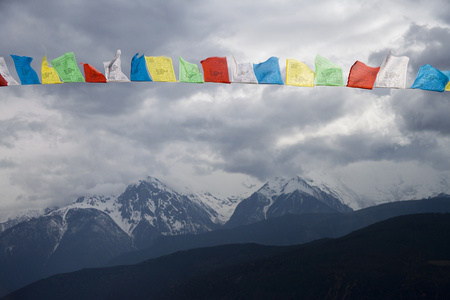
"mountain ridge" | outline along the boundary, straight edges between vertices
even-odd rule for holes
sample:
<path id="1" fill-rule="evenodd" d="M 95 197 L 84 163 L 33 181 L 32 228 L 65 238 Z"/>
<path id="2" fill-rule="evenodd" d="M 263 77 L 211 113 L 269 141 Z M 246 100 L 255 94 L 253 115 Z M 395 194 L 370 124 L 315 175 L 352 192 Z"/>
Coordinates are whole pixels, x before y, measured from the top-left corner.
<path id="1" fill-rule="evenodd" d="M 141 299 L 145 298 L 160 299 L 240 299 L 244 294 L 246 299 L 279 299 L 294 298 L 317 299 L 417 299 L 421 298 L 446 299 L 450 296 L 450 269 L 441 262 L 450 262 L 450 245 L 447 241 L 450 237 L 450 213 L 442 214 L 419 214 L 395 217 L 369 226 L 337 239 L 325 239 L 301 245 L 282 247 L 264 246 L 253 244 L 234 244 L 183 251 L 153 259 L 135 265 L 96 269 L 87 269 L 68 274 L 56 275 L 27 286 L 1 299 L 1 300 L 38 298 L 45 299 Z"/>

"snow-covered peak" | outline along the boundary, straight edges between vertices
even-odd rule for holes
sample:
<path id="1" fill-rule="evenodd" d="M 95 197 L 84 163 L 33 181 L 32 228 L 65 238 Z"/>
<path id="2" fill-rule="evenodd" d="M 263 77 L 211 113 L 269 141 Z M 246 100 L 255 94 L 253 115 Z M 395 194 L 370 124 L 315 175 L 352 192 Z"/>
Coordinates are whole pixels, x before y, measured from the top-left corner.
<path id="1" fill-rule="evenodd" d="M 144 180 L 140 180 L 138 185 L 144 184 L 150 186 L 151 186 L 155 189 L 172 193 L 176 193 L 173 189 L 160 181 L 156 178 L 149 176 Z"/>
<path id="2" fill-rule="evenodd" d="M 291 178 L 277 177 L 269 181 L 260 188 L 257 193 L 261 194 L 269 198 L 272 198 L 272 196 L 276 196 L 284 194 L 289 194 L 297 190 L 305 194 L 314 195 L 314 190 L 308 183 L 298 176 Z"/>
<path id="3" fill-rule="evenodd" d="M 220 197 L 213 195 L 209 193 L 205 193 L 195 194 L 191 193 L 186 196 L 195 202 L 205 204 L 210 208 L 216 213 L 214 216 L 211 216 L 212 221 L 217 224 L 223 224 L 227 222 L 233 213 L 236 207 L 243 198 L 237 197 Z"/>
<path id="4" fill-rule="evenodd" d="M 1 221 L 0 219 L 0 232 L 2 232 L 9 228 L 18 224 L 40 216 L 44 214 L 50 210 L 48 209 L 34 209 L 30 210 L 27 210 L 15 212 L 14 214 L 10 214 L 5 216 Z"/>

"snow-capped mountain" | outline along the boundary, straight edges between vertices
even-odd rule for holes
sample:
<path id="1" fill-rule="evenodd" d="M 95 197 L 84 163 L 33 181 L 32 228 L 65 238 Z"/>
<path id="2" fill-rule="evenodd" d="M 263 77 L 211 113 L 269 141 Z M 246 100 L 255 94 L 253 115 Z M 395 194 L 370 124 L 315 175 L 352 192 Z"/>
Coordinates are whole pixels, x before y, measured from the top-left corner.
<path id="1" fill-rule="evenodd" d="M 442 194 L 450 194 L 450 179 L 443 175 L 437 177 L 417 176 L 408 179 L 404 179 L 400 176 L 392 176 L 384 178 L 379 178 L 375 177 L 374 181 L 363 186 L 358 184 L 355 175 L 348 175 L 326 174 L 322 172 L 310 172 L 302 176 L 309 185 L 317 187 L 339 199 L 343 203 L 355 210 L 390 202 L 409 200 L 417 200 L 436 196 Z M 368 181 L 364 178 L 364 182 Z"/>
<path id="2" fill-rule="evenodd" d="M 12 215 L 6 216 L 5 221 L 1 222 L 0 225 L 0 233 L 7 229 L 16 225 L 20 223 L 24 222 L 42 215 L 50 211 L 50 209 L 33 209 L 31 210 L 19 211 Z"/>
<path id="3" fill-rule="evenodd" d="M 106 213 L 120 228 L 132 238 L 136 247 L 140 248 L 148 246 L 157 236 L 162 235 L 195 234 L 216 229 L 229 218 L 235 205 L 232 199 L 222 199 L 215 197 L 210 194 L 200 195 L 193 194 L 187 195 L 180 194 L 157 179 L 149 177 L 136 183 L 129 185 L 120 196 L 90 196 L 81 197 L 66 208 L 94 208 Z"/>
<path id="4" fill-rule="evenodd" d="M 157 236 L 166 235 L 193 234 L 217 229 L 226 217 L 226 210 L 220 214 L 203 201 L 204 197 L 192 195 L 188 196 L 178 193 L 155 178 L 149 177 L 144 180 L 128 186 L 124 192 L 118 196 L 100 196 L 80 197 L 73 204 L 42 214 L 28 214 L 24 217 L 8 221 L 16 224 L 3 224 L 5 229 L 0 234 L 0 283 L 15 288 L 52 274 L 73 271 L 81 268 L 100 266 L 113 257 L 128 251 L 145 248 L 150 245 Z M 8 271 L 14 269 L 26 269 L 26 272 L 20 272 L 20 278 L 10 278 Z M 228 207 L 233 205 L 230 200 L 214 198 L 211 194 L 208 201 L 212 203 L 213 199 Z"/>
<path id="5" fill-rule="evenodd" d="M 316 186 L 311 185 L 298 176 L 290 179 L 278 177 L 270 181 L 265 184 L 248 198 L 239 203 L 229 221 L 227 222 L 227 226 L 237 226 L 244 225 L 287 214 L 320 213 L 347 212 L 352 211 L 350 207 L 342 203 L 336 196 L 326 192 Z"/>
<path id="6" fill-rule="evenodd" d="M 211 219 L 214 223 L 223 225 L 227 222 L 233 213 L 236 207 L 242 199 L 239 197 L 218 197 L 210 193 L 206 193 L 196 194 L 191 193 L 186 196 L 193 201 L 201 204 L 206 205 L 214 211 L 211 214 Z"/>
<path id="7" fill-rule="evenodd" d="M 89 208 L 83 209 L 75 207 L 66 207 L 18 224 L 3 231 L 0 235 L 0 281 L 2 285 L 11 289 L 17 288 L 44 277 L 57 273 L 73 271 L 81 268 L 101 266 L 114 256 L 133 250 L 131 237 L 124 232 L 107 214 L 97 209 Z"/>

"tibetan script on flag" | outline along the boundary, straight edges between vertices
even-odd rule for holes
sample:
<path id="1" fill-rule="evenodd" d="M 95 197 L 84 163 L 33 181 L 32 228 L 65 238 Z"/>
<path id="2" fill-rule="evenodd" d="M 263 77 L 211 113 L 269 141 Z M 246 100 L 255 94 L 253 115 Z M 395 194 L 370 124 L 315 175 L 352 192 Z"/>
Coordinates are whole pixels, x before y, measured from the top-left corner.
<path id="1" fill-rule="evenodd" d="M 279 64 L 279 59 L 276 57 L 270 57 L 267 61 L 257 64 L 253 64 L 254 72 L 259 84 L 278 84 L 283 85 L 284 83 L 282 79 Z"/>
<path id="2" fill-rule="evenodd" d="M 449 79 L 446 74 L 442 72 L 428 64 L 420 67 L 419 71 L 413 84 L 411 88 L 415 89 L 419 89 L 432 91 L 443 92 L 445 89 L 449 81 Z"/>
<path id="3" fill-rule="evenodd" d="M 75 57 L 73 52 L 68 52 L 57 58 L 52 60 L 51 64 L 56 71 L 63 82 L 83 82 L 85 81 L 83 76 L 77 65 Z"/>
<path id="4" fill-rule="evenodd" d="M 286 84 L 289 85 L 307 87 L 314 87 L 315 74 L 307 65 L 295 59 L 286 59 Z"/>
<path id="5" fill-rule="evenodd" d="M 172 61 L 170 57 L 162 56 L 157 57 L 151 56 L 149 57 L 145 57 L 146 63 L 147 63 L 147 67 L 154 81 L 165 82 L 177 82 L 175 75 Z"/>
<path id="6" fill-rule="evenodd" d="M 16 69 L 16 71 L 18 75 L 22 85 L 39 84 L 40 84 L 40 82 L 37 74 L 33 68 L 32 70 L 31 63 L 33 59 L 32 57 L 24 56 L 10 55 L 13 59 Z"/>
<path id="7" fill-rule="evenodd" d="M 391 52 L 389 52 L 383 62 L 378 73 L 376 82 L 375 87 L 380 88 L 395 88 L 404 89 L 406 86 L 406 77 L 409 58 L 405 56 L 398 57 L 391 55 Z"/>
<path id="8" fill-rule="evenodd" d="M 200 71 L 199 67 L 196 64 L 190 63 L 186 61 L 180 56 L 179 57 L 179 81 L 181 82 L 198 83 L 203 83 L 204 81 L 203 76 Z"/>
<path id="9" fill-rule="evenodd" d="M 380 67 L 374 68 L 370 67 L 359 61 L 356 61 L 351 68 L 348 79 L 347 87 L 361 88 L 366 89 L 373 89 Z"/>
<path id="10" fill-rule="evenodd" d="M 42 61 L 41 70 L 42 84 L 60 84 L 62 83 L 58 75 L 58 74 L 54 68 L 50 66 L 47 60 L 46 56 L 44 56 Z"/>
<path id="11" fill-rule="evenodd" d="M 131 81 L 152 81 L 148 73 L 145 58 L 142 54 L 139 58 L 138 55 L 140 53 L 136 53 L 132 59 L 131 64 L 131 70 L 130 77 Z"/>
<path id="12" fill-rule="evenodd" d="M 115 56 L 111 61 L 103 62 L 104 67 L 105 71 L 105 76 L 107 80 L 107 82 L 128 82 L 130 81 L 126 75 L 122 72 L 121 67 L 121 50 L 117 50 Z"/>
<path id="13" fill-rule="evenodd" d="M 210 57 L 201 61 L 202 66 L 204 75 L 204 82 L 230 83 L 229 77 L 228 66 L 227 62 L 226 57 Z"/>
<path id="14" fill-rule="evenodd" d="M 105 76 L 91 65 L 84 63 L 80 63 L 82 64 L 84 68 L 85 78 L 86 82 L 97 83 L 106 83 L 107 81 Z"/>
<path id="15" fill-rule="evenodd" d="M 335 64 L 323 57 L 318 54 L 315 59 L 315 79 L 316 85 L 327 86 L 344 86 L 343 79 L 343 73 L 341 68 Z"/>
<path id="16" fill-rule="evenodd" d="M 233 55 L 233 63 L 231 66 L 232 73 L 231 71 L 232 77 L 231 82 L 240 83 L 249 83 L 256 84 L 259 82 L 258 81 L 255 75 L 252 64 L 250 62 L 246 63 L 237 63 L 237 62 Z"/>

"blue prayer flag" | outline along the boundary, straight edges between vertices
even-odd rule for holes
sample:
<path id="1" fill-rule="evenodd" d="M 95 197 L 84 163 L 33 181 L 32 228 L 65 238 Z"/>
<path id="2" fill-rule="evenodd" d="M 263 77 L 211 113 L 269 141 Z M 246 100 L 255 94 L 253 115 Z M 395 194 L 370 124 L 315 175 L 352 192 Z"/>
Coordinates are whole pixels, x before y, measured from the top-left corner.
<path id="1" fill-rule="evenodd" d="M 428 64 L 420 67 L 419 71 L 413 84 L 411 88 L 418 89 L 434 91 L 443 92 L 445 89 L 446 85 L 449 81 L 449 78 L 442 72 Z"/>
<path id="2" fill-rule="evenodd" d="M 141 54 L 141 57 L 137 57 L 139 53 L 136 53 L 131 62 L 131 72 L 130 77 L 131 81 L 152 81 L 148 73 L 146 65 L 145 56 Z"/>
<path id="3" fill-rule="evenodd" d="M 11 55 L 12 59 L 13 58 L 16 70 L 22 85 L 36 84 L 40 84 L 39 78 L 36 72 L 32 69 L 31 64 L 31 63 L 33 59 L 32 57 L 24 56 Z"/>
<path id="4" fill-rule="evenodd" d="M 257 79 L 258 83 L 263 84 L 278 84 L 283 85 L 284 83 L 282 79 L 279 64 L 279 59 L 276 57 L 270 57 L 267 61 L 257 64 L 253 64 L 254 73 Z"/>

